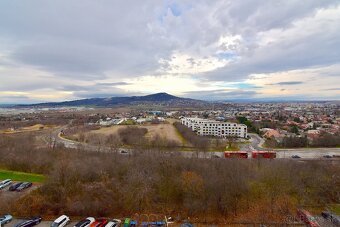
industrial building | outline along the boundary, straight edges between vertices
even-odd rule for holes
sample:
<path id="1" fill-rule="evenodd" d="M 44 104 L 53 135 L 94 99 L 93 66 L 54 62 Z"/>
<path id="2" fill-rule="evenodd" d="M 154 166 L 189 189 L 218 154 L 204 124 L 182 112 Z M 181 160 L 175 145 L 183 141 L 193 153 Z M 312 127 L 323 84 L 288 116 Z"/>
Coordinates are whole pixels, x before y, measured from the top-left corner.
<path id="1" fill-rule="evenodd" d="M 234 136 L 235 137 L 243 138 L 247 138 L 247 126 L 243 124 L 239 124 L 230 122 L 223 122 L 206 119 L 198 118 L 187 118 L 185 117 L 181 119 L 181 123 L 186 126 L 188 127 L 199 135 L 204 136 L 211 136 L 222 137 L 222 138 Z"/>

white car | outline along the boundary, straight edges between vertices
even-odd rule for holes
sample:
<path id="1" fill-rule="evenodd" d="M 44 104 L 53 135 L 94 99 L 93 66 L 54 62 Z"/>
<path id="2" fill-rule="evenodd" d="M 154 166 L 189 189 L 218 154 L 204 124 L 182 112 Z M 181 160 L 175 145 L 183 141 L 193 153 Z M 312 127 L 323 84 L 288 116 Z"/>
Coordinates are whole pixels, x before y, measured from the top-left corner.
<path id="1" fill-rule="evenodd" d="M 70 218 L 68 216 L 64 215 L 61 216 L 54 221 L 51 225 L 51 227 L 64 227 L 70 220 Z"/>
<path id="2" fill-rule="evenodd" d="M 10 185 L 11 183 L 12 185 L 12 183 L 11 179 L 7 179 L 5 180 L 0 182 L 0 189 L 2 189 Z"/>
<path id="3" fill-rule="evenodd" d="M 119 227 L 121 223 L 121 220 L 115 219 L 114 219 L 110 221 L 104 226 L 107 227 Z"/>
<path id="4" fill-rule="evenodd" d="M 0 226 L 2 226 L 6 224 L 7 224 L 12 221 L 13 217 L 10 215 L 3 215 L 5 216 L 0 216 Z"/>

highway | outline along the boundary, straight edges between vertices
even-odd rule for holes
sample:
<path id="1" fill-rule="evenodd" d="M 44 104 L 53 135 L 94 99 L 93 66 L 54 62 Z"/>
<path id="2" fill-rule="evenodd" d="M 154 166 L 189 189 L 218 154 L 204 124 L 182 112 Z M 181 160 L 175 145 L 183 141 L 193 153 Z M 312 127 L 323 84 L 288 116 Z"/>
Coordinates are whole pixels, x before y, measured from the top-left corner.
<path id="1" fill-rule="evenodd" d="M 339 155 L 340 158 L 340 148 L 305 148 L 283 149 L 272 149 L 264 148 L 262 147 L 264 143 L 265 142 L 263 138 L 256 134 L 249 134 L 251 138 L 250 143 L 241 145 L 240 148 L 242 151 L 246 151 L 250 154 L 251 151 L 258 150 L 274 150 L 277 154 L 277 158 L 292 158 L 293 154 L 298 156 L 302 159 L 326 159 L 323 157 L 329 155 L 327 156 Z"/>
<path id="2" fill-rule="evenodd" d="M 258 150 L 274 150 L 277 154 L 277 158 L 293 159 L 292 156 L 295 155 L 301 157 L 293 160 L 309 160 L 313 159 L 328 160 L 334 160 L 334 158 L 326 158 L 323 156 L 331 156 L 335 155 L 340 157 L 340 148 L 306 148 L 284 149 L 270 149 L 262 147 L 264 140 L 256 134 L 249 134 L 251 138 L 249 143 L 243 143 L 240 147 L 242 151 L 248 151 L 248 157 L 251 157 L 251 151 Z M 102 146 L 98 146 L 85 143 L 81 143 L 76 141 L 69 140 L 61 136 L 61 131 L 65 129 L 66 125 L 52 132 L 52 136 L 56 144 L 63 144 L 65 147 L 75 149 L 80 148 L 90 151 L 109 152 L 113 152 L 110 148 Z M 223 152 L 204 152 L 180 151 L 181 154 L 186 157 L 211 158 L 223 157 Z M 122 154 L 127 154 L 133 151 L 130 149 L 122 148 L 118 148 L 118 152 Z M 176 152 L 165 152 L 165 154 L 171 155 Z M 335 159 L 340 161 L 340 158 Z"/>

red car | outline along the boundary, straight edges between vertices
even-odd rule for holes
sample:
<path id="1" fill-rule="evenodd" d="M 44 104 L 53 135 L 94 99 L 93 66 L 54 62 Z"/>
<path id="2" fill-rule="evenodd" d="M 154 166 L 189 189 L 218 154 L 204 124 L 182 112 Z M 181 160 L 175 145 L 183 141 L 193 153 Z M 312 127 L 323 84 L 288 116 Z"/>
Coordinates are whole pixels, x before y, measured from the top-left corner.
<path id="1" fill-rule="evenodd" d="M 225 154 L 225 158 L 243 158 L 247 159 L 248 157 L 248 153 L 244 151 L 225 151 L 224 156 Z"/>
<path id="2" fill-rule="evenodd" d="M 252 158 L 258 158 L 271 159 L 276 158 L 276 152 L 272 151 L 252 151 Z"/>
<path id="3" fill-rule="evenodd" d="M 304 222 L 308 227 L 320 227 L 320 226 L 317 222 L 315 218 L 307 211 L 302 209 L 299 209 L 297 212 L 298 218 Z"/>
<path id="4" fill-rule="evenodd" d="M 89 226 L 92 227 L 105 227 L 105 226 L 108 222 L 108 220 L 104 218 L 99 218 L 94 221 L 96 222 L 94 222 Z"/>

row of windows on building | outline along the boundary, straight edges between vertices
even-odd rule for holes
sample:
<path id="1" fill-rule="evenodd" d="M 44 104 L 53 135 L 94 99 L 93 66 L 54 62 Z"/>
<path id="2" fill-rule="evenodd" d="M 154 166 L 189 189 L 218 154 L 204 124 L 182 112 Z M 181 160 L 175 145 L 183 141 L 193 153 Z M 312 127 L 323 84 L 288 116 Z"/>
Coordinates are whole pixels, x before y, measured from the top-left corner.
<path id="1" fill-rule="evenodd" d="M 233 127 L 218 127 L 220 128 L 212 127 L 203 127 L 203 129 L 207 129 L 205 128 L 212 129 L 217 129 L 215 130 L 222 129 L 228 129 L 231 130 L 229 129 L 234 130 L 242 130 L 242 129 L 241 127 L 237 128 Z M 245 131 L 246 129 L 247 128 L 243 128 Z"/>
<path id="2" fill-rule="evenodd" d="M 225 124 L 221 123 L 217 124 L 208 123 L 210 124 L 205 124 L 205 126 L 209 126 L 207 125 L 212 126 L 237 126 L 237 124 Z"/>

